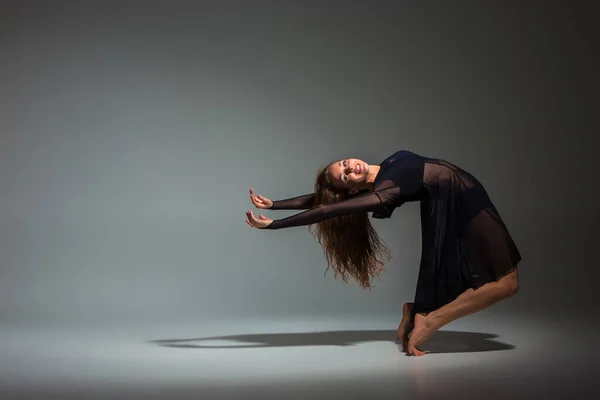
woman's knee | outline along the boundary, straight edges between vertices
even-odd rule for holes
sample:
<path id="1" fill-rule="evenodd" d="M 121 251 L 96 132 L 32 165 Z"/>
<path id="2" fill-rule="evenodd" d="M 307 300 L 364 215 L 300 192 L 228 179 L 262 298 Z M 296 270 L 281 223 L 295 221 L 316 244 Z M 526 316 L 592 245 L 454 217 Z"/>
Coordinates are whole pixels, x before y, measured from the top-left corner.
<path id="1" fill-rule="evenodd" d="M 518 273 L 516 267 L 514 270 L 505 276 L 501 280 L 502 284 L 505 290 L 505 293 L 507 297 L 515 295 L 518 292 L 519 288 Z"/>

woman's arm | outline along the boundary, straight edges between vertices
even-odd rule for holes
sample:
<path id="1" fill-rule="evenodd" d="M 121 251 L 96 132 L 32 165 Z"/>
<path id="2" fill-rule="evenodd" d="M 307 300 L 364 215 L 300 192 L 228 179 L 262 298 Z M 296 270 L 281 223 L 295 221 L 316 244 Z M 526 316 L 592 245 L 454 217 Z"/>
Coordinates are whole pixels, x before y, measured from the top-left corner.
<path id="1" fill-rule="evenodd" d="M 337 203 L 326 205 L 321 205 L 309 210 L 278 220 L 274 220 L 263 228 L 273 230 L 298 226 L 309 225 L 320 222 L 324 220 L 340 216 L 374 211 L 382 205 L 382 201 L 377 192 L 371 192 L 371 193 L 360 195 L 347 200 L 341 201 Z"/>
<path id="2" fill-rule="evenodd" d="M 315 194 L 313 193 L 303 195 L 287 199 L 273 201 L 273 205 L 269 208 L 272 210 L 304 210 L 312 208 L 314 204 Z"/>
<path id="3" fill-rule="evenodd" d="M 260 209 L 283 210 L 303 210 L 311 208 L 314 206 L 314 201 L 315 197 L 314 193 L 307 194 L 287 199 L 273 201 L 265 197 L 260 194 L 256 195 L 253 189 L 250 187 L 250 197 L 251 201 L 255 207 Z"/>

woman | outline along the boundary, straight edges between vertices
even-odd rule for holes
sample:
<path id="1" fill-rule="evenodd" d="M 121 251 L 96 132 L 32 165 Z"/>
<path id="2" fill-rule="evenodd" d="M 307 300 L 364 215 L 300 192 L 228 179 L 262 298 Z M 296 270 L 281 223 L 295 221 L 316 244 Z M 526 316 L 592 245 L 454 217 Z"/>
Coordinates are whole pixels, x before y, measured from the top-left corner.
<path id="1" fill-rule="evenodd" d="M 251 199 L 256 208 L 278 210 L 284 209 L 307 210 L 283 219 L 272 220 L 260 214 L 257 219 L 249 209 L 246 222 L 252 227 L 271 230 L 299 226 L 315 226 L 315 235 L 322 246 L 329 266 L 346 281 L 348 274 L 364 288 L 370 288 L 370 280 L 379 274 L 390 253 L 371 225 L 367 213 L 371 212 L 374 218 L 390 218 L 394 210 L 405 202 L 420 201 L 422 241 L 421 261 L 414 302 L 404 304 L 402 320 L 398 328 L 398 339 L 402 341 L 409 355 L 425 355 L 418 347 L 436 331 L 448 323 L 481 310 L 516 293 L 518 286 L 517 264 L 521 261 L 521 256 L 498 212 L 481 183 L 466 171 L 446 161 L 424 157 L 408 151 L 398 151 L 377 165 L 370 165 L 358 159 L 349 159 L 336 161 L 323 168 L 316 178 L 314 193 L 274 202 L 250 190 Z"/>

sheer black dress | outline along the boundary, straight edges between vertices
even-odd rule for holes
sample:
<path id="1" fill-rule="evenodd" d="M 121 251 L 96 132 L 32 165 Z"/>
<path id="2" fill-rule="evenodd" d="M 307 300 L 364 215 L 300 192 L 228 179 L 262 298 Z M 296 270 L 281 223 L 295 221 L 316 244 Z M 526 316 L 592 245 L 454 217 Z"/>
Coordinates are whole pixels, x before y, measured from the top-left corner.
<path id="1" fill-rule="evenodd" d="M 290 199 L 275 201 L 271 209 L 309 209 L 289 217 L 273 221 L 266 229 L 277 229 L 314 224 L 329 218 L 356 213 L 371 212 L 373 218 L 390 218 L 396 208 L 407 202 L 420 202 L 422 235 L 422 252 L 414 303 L 413 314 L 431 312 L 449 303 L 469 288 L 477 289 L 486 283 L 496 281 L 516 268 L 521 259 L 520 253 L 499 214 L 483 186 L 472 174 L 446 161 L 424 157 L 402 149 L 380 163 L 380 169 L 374 181 L 374 190 L 334 204 L 313 207 L 314 195 L 308 194 Z"/>

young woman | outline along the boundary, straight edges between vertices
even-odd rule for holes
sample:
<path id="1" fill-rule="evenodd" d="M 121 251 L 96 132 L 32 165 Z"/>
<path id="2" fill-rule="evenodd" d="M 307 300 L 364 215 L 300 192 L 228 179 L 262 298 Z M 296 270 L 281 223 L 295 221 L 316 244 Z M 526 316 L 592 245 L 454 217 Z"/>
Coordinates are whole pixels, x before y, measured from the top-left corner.
<path id="1" fill-rule="evenodd" d="M 283 219 L 273 220 L 261 215 L 257 218 L 249 209 L 246 221 L 252 227 L 270 230 L 301 226 L 315 227 L 314 233 L 323 248 L 327 263 L 345 282 L 350 275 L 364 288 L 371 288 L 371 279 L 380 273 L 385 261 L 389 260 L 389 251 L 370 223 L 368 212 L 375 218 L 390 218 L 394 210 L 406 202 L 420 201 L 421 214 L 422 254 L 414 302 L 404 304 L 402 320 L 398 328 L 398 339 L 402 341 L 409 355 L 425 355 L 418 347 L 436 331 L 452 321 L 479 311 L 516 293 L 518 286 L 517 264 L 521 261 L 521 256 L 498 212 L 481 183 L 471 174 L 447 161 L 424 157 L 403 149 L 391 155 L 378 165 L 370 165 L 358 159 L 338 160 L 323 168 L 317 176 L 313 193 L 284 200 L 272 201 L 250 189 L 251 202 L 259 209 L 283 210 L 307 210 Z"/>

